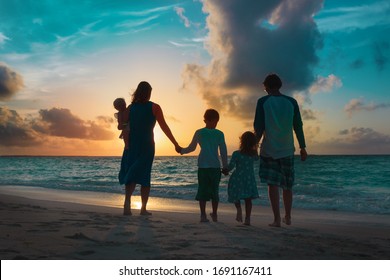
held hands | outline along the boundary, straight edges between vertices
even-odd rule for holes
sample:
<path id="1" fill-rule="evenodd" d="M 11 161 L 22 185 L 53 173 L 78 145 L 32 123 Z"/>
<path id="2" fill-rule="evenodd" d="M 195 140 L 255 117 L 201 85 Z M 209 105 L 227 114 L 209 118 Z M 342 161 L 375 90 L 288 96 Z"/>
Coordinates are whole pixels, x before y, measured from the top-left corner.
<path id="1" fill-rule="evenodd" d="M 180 154 L 181 154 L 182 147 L 178 144 L 175 144 L 175 151 Z"/>
<path id="2" fill-rule="evenodd" d="M 229 175 L 229 169 L 225 168 L 224 167 L 221 171 L 223 175 L 224 174 L 225 176 Z"/>
<path id="3" fill-rule="evenodd" d="M 301 148 L 300 152 L 301 160 L 301 161 L 305 161 L 307 157 L 307 153 L 305 149 L 306 148 Z"/>

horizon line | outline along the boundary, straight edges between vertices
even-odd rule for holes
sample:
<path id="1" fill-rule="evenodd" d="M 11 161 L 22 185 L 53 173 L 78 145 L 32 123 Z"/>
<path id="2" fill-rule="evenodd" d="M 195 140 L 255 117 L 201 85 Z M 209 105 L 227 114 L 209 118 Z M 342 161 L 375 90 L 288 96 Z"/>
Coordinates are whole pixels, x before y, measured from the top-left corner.
<path id="1" fill-rule="evenodd" d="M 0 155 L 0 157 L 121 157 L 121 155 Z M 390 152 L 389 154 L 309 154 L 308 157 L 315 156 L 390 156 Z M 198 157 L 198 155 L 155 155 L 155 157 Z M 293 155 L 299 157 L 299 154 L 295 154 Z M 231 153 L 230 155 L 227 156 L 231 156 Z"/>

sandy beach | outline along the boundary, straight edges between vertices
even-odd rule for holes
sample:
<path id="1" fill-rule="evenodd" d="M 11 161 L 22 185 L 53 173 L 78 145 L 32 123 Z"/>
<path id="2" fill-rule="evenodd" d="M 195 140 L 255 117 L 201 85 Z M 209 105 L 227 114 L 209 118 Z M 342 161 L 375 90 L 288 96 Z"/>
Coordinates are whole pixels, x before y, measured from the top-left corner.
<path id="1" fill-rule="evenodd" d="M 2 260 L 26 259 L 43 260 L 76 260 L 80 259 L 97 260 L 118 260 L 132 259 L 143 260 L 206 259 L 313 260 L 387 260 L 390 256 L 390 215 L 379 215 L 293 209 L 293 225 L 279 228 L 272 228 L 267 225 L 272 220 L 270 208 L 254 206 L 251 226 L 245 226 L 235 221 L 234 205 L 221 204 L 218 222 L 200 223 L 196 202 L 176 200 L 165 201 L 165 206 L 150 207 L 154 215 L 148 217 L 140 216 L 137 210 L 133 210 L 133 216 L 123 216 L 120 205 L 102 206 L 96 205 L 98 200 L 87 198 L 83 201 L 76 192 L 69 192 L 67 197 L 64 192 L 42 190 L 31 188 L 29 193 L 20 188 L 0 188 L 0 229 L 0 254 Z M 76 203 L 70 202 L 72 196 L 77 196 Z"/>

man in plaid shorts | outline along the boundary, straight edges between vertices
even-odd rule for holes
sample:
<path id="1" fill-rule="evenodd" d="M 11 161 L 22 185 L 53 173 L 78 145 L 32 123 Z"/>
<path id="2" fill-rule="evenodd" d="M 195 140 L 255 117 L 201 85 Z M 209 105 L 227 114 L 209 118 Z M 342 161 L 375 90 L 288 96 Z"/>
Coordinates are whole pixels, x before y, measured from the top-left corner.
<path id="1" fill-rule="evenodd" d="M 281 79 L 275 74 L 269 74 L 263 82 L 264 88 L 268 95 L 260 98 L 257 103 L 256 112 L 254 122 L 254 128 L 258 141 L 262 140 L 260 148 L 260 169 L 259 173 L 261 181 L 268 184 L 268 189 L 269 197 L 274 216 L 274 221 L 268 226 L 277 227 L 281 227 L 281 220 L 279 205 L 279 188 L 283 188 L 283 199 L 285 211 L 285 216 L 282 221 L 289 226 L 291 224 L 292 192 L 292 188 L 294 181 L 294 149 L 293 129 L 299 142 L 301 161 L 306 160 L 307 156 L 302 120 L 297 102 L 294 98 L 284 95 L 280 91 L 282 84 Z"/>

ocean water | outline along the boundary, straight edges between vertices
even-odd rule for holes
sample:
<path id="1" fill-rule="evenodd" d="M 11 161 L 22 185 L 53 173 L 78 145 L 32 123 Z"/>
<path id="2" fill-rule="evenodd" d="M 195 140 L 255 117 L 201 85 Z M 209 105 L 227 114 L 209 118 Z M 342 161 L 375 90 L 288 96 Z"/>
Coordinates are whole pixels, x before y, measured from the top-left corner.
<path id="1" fill-rule="evenodd" d="M 328 210 L 380 214 L 390 214 L 390 156 L 310 156 L 306 162 L 301 162 L 297 156 L 295 164 L 296 183 L 294 187 L 294 208 Z M 119 194 L 124 193 L 124 187 L 119 184 L 117 179 L 120 163 L 120 157 L 0 157 L 0 187 L 6 185 L 25 186 L 77 191 L 88 191 Z M 156 157 L 153 166 L 151 196 L 156 197 L 194 200 L 197 188 L 197 157 Z M 266 184 L 260 183 L 257 177 L 260 198 L 254 201 L 254 204 L 269 205 Z M 223 176 L 220 186 L 220 197 L 222 203 L 227 203 L 227 187 L 228 177 Z M 139 188 L 137 188 L 135 195 L 139 195 Z M 255 169 L 258 174 L 257 163 Z"/>

